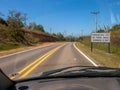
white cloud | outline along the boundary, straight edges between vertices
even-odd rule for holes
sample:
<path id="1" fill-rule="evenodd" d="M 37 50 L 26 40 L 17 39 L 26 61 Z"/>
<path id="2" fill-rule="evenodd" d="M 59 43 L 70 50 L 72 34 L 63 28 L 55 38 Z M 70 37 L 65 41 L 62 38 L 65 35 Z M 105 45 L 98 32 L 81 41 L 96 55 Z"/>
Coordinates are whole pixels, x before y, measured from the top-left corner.
<path id="1" fill-rule="evenodd" d="M 118 14 L 116 15 L 117 21 L 119 24 L 120 22 L 120 15 Z"/>
<path id="2" fill-rule="evenodd" d="M 113 12 L 111 11 L 110 15 L 111 21 L 112 25 L 113 24 L 117 23 L 117 21 L 115 16 Z"/>

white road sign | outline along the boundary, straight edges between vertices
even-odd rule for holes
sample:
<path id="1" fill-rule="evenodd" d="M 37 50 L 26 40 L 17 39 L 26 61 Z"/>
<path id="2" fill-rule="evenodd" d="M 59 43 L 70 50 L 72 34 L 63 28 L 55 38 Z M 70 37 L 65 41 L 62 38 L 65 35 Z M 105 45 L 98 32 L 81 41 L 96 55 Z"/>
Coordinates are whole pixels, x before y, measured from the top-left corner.
<path id="1" fill-rule="evenodd" d="M 91 36 L 91 42 L 105 42 L 109 43 L 110 41 L 110 33 L 92 33 Z"/>

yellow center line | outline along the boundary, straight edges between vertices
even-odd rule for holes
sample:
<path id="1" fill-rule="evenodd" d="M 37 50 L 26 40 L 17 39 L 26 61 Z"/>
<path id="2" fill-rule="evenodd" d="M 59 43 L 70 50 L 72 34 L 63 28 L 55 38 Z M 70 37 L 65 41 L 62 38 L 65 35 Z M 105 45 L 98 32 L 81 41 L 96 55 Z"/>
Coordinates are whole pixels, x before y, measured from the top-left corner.
<path id="1" fill-rule="evenodd" d="M 42 56 L 42 57 L 39 58 L 24 68 L 17 73 L 22 74 L 24 71 L 29 70 L 24 74 L 19 78 L 22 78 L 26 76 L 31 72 L 40 64 L 51 55 L 60 48 L 64 46 L 66 44 L 59 46 L 56 48 L 55 48 Z M 9 78 L 13 80 L 15 77 L 16 76 L 13 76 Z M 33 67 L 32 68 L 32 66 L 33 66 Z"/>
<path id="2" fill-rule="evenodd" d="M 15 77 L 16 76 L 11 76 L 10 78 L 12 81 Z"/>
<path id="3" fill-rule="evenodd" d="M 40 60 L 42 61 L 40 61 L 33 66 L 26 72 L 19 78 L 24 78 L 26 76 L 31 72 L 40 64 L 52 54 L 51 52 L 50 54 L 49 54 L 45 57 L 42 59 Z M 53 51 L 53 53 L 54 53 L 54 52 Z"/>
<path id="4" fill-rule="evenodd" d="M 59 47 L 54 49 L 54 51 L 50 53 L 45 57 L 43 58 L 32 67 L 26 72 L 22 75 L 21 74 L 20 78 L 24 78 L 25 77 L 30 73 L 36 68 L 44 61 L 51 55 L 55 52 L 60 48 L 63 46 L 61 46 Z"/>
<path id="5" fill-rule="evenodd" d="M 41 57 L 36 60 L 24 68 L 17 73 L 21 74 L 22 73 L 30 67 L 36 63 L 41 59 L 45 57 L 45 56 L 51 52 L 53 51 L 51 51 L 45 54 Z"/>
<path id="6" fill-rule="evenodd" d="M 45 55 L 47 55 L 55 50 L 56 48 L 52 50 L 45 54 L 41 57 L 36 60 L 24 68 L 17 73 L 21 74 L 22 73 L 30 67 L 39 61 L 43 58 L 47 56 Z M 58 48 L 58 47 L 57 46 L 57 48 Z"/>
<path id="7" fill-rule="evenodd" d="M 41 57 L 36 60 L 25 67 L 18 72 L 20 74 L 21 74 L 25 71 L 31 67 L 33 67 L 31 66 L 38 62 L 43 58 L 49 54 L 49 53 L 53 51 L 53 50 L 45 54 Z M 15 77 L 16 76 L 11 76 L 10 78 L 12 81 Z"/>

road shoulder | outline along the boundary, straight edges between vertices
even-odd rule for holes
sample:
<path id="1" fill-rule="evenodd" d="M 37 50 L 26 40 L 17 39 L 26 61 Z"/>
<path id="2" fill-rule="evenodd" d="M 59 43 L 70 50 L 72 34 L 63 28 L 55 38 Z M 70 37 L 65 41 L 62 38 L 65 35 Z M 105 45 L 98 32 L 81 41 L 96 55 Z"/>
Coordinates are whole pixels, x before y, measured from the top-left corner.
<path id="1" fill-rule="evenodd" d="M 96 60 L 92 61 L 94 60 L 92 59 L 87 55 L 82 52 L 76 45 L 76 43 L 73 44 L 73 45 L 76 50 L 81 54 L 91 63 L 96 67 L 100 66 L 98 65 L 94 62 Z"/>
<path id="2" fill-rule="evenodd" d="M 105 51 L 97 49 L 94 48 L 92 52 L 91 53 L 91 49 L 90 46 L 87 46 L 79 42 L 76 43 L 76 44 L 78 48 L 88 56 L 88 57 L 93 58 L 92 60 L 98 63 L 95 63 L 100 66 L 103 66 L 115 68 L 119 68 L 120 66 L 120 57 L 112 53 L 108 53 Z"/>
<path id="3" fill-rule="evenodd" d="M 46 43 L 39 44 L 32 46 L 28 46 L 15 49 L 9 50 L 5 51 L 7 50 L 3 51 L 0 51 L 0 58 L 3 57 L 7 56 L 8 55 L 19 53 L 20 53 L 34 49 L 43 47 L 51 45 L 56 43 L 58 42 L 44 42 Z"/>

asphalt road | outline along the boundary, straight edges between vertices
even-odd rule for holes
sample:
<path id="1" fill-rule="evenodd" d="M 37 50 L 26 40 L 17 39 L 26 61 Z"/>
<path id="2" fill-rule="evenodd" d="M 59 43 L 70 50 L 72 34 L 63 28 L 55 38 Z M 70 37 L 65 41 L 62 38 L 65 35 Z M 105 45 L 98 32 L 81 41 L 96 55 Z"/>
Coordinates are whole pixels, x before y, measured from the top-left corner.
<path id="1" fill-rule="evenodd" d="M 47 71 L 49 70 L 61 68 L 69 66 L 92 66 L 94 65 L 81 54 L 78 52 L 74 46 L 74 43 L 70 42 L 66 42 L 68 43 L 59 43 L 52 45 L 40 48 L 35 49 L 28 51 L 23 52 L 16 54 L 11 55 L 6 57 L 0 57 L 0 67 L 8 76 L 12 73 L 18 72 L 18 74 L 19 74 L 17 78 L 23 78 L 28 76 L 31 75 L 39 74 L 41 72 Z M 12 79 L 16 78 L 17 77 L 13 77 Z"/>

